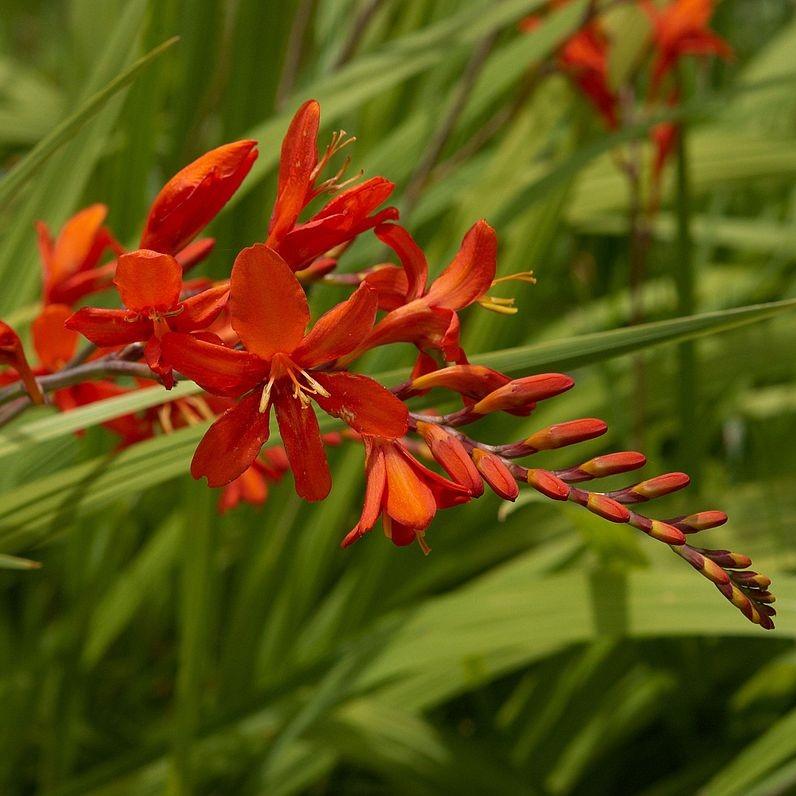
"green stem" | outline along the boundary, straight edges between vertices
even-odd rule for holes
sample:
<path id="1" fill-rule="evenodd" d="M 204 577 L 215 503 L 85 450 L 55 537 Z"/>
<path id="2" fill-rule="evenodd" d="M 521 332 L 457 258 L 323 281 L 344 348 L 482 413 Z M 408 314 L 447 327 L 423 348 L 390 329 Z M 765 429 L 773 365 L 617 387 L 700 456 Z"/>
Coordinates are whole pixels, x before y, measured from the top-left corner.
<path id="1" fill-rule="evenodd" d="M 675 275 L 678 299 L 678 314 L 693 314 L 696 305 L 693 245 L 690 226 L 691 204 L 687 133 L 686 125 L 682 122 L 677 138 L 677 175 L 676 198 L 677 236 L 677 264 Z M 678 347 L 679 387 L 678 392 L 681 456 L 688 465 L 696 483 L 700 483 L 701 448 L 697 412 L 699 390 L 696 341 L 686 341 Z"/>

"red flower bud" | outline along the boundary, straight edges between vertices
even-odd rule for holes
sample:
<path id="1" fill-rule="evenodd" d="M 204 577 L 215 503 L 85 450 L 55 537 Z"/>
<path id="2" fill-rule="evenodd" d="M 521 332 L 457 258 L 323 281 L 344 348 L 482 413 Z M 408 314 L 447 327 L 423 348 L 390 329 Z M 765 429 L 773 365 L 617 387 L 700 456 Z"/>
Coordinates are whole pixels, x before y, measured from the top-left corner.
<path id="1" fill-rule="evenodd" d="M 627 523 L 630 519 L 630 512 L 626 507 L 614 500 L 600 493 L 589 493 L 586 504 L 588 510 L 607 520 L 618 523 Z"/>
<path id="2" fill-rule="evenodd" d="M 453 480 L 467 488 L 475 498 L 483 493 L 483 482 L 476 467 L 464 446 L 459 439 L 434 423 L 426 423 L 422 421 L 417 423 L 417 429 L 427 444 L 434 458 Z"/>
<path id="3" fill-rule="evenodd" d="M 672 493 L 686 487 L 690 482 L 690 478 L 686 473 L 676 472 L 661 475 L 641 482 L 625 490 L 626 496 L 636 502 L 643 502 Z"/>
<path id="4" fill-rule="evenodd" d="M 483 415 L 499 411 L 504 411 L 520 415 L 530 414 L 538 401 L 553 397 L 569 389 L 574 385 L 574 381 L 569 377 L 562 374 L 552 373 L 532 376 L 513 380 L 488 394 L 472 408 L 475 413 Z"/>
<path id="5" fill-rule="evenodd" d="M 686 542 L 686 537 L 679 529 L 674 526 L 658 520 L 652 520 L 648 533 L 651 537 L 670 545 L 682 545 Z"/>
<path id="6" fill-rule="evenodd" d="M 607 430 L 607 426 L 603 420 L 588 418 L 557 424 L 538 431 L 524 441 L 523 445 L 534 451 L 551 450 L 588 440 L 603 435 Z"/>
<path id="7" fill-rule="evenodd" d="M 527 473 L 527 483 L 544 495 L 552 499 L 559 500 L 567 500 L 570 493 L 570 487 L 563 481 L 550 472 L 542 469 L 529 469 Z"/>
<path id="8" fill-rule="evenodd" d="M 595 457 L 581 465 L 578 469 L 595 478 L 604 477 L 625 472 L 643 467 L 646 462 L 646 457 L 639 452 L 625 451 Z"/>
<path id="9" fill-rule="evenodd" d="M 40 387 L 36 380 L 27 360 L 22 344 L 17 334 L 9 325 L 0 320 L 0 364 L 7 364 L 16 370 L 28 393 L 32 402 L 40 405 L 44 403 L 45 399 Z"/>
<path id="10" fill-rule="evenodd" d="M 686 533 L 692 533 L 720 526 L 726 523 L 728 518 L 724 512 L 713 510 L 696 513 L 670 521 Z"/>
<path id="11" fill-rule="evenodd" d="M 477 448 L 472 451 L 472 458 L 479 473 L 495 493 L 504 500 L 515 501 L 519 493 L 519 488 L 516 480 L 504 462 L 497 456 Z"/>

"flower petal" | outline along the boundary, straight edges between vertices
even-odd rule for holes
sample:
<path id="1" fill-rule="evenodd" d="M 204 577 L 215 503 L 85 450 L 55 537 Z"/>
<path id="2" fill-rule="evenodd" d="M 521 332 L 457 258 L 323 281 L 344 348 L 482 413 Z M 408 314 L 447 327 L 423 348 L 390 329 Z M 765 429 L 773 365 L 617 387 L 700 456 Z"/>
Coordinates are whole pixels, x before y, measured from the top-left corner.
<path id="1" fill-rule="evenodd" d="M 395 251 L 402 263 L 407 278 L 406 303 L 421 296 L 425 290 L 428 272 L 428 264 L 424 253 L 411 236 L 404 228 L 397 224 L 381 224 L 375 228 L 376 236 Z"/>
<path id="2" fill-rule="evenodd" d="M 232 196 L 248 173 L 257 157 L 256 141 L 242 140 L 213 149 L 184 168 L 168 181 L 153 202 L 140 243 L 140 247 L 174 255 L 196 236 L 215 216 Z"/>
<path id="3" fill-rule="evenodd" d="M 61 304 L 50 304 L 45 307 L 32 323 L 31 328 L 33 344 L 42 367 L 51 372 L 59 370 L 74 356 L 77 345 L 77 333 L 72 329 L 65 328 L 65 324 L 72 312 L 68 306 Z"/>
<path id="4" fill-rule="evenodd" d="M 214 487 L 224 486 L 240 476 L 252 464 L 269 435 L 269 412 L 259 412 L 259 393 L 253 391 L 219 417 L 205 434 L 195 452 L 191 466 L 191 473 L 195 479 L 206 477 L 209 486 Z"/>
<path id="5" fill-rule="evenodd" d="M 363 283 L 346 301 L 340 303 L 322 316 L 294 351 L 292 357 L 295 362 L 306 368 L 314 367 L 323 363 L 331 362 L 350 353 L 358 348 L 371 331 L 375 318 L 378 300 L 375 291 Z"/>
<path id="6" fill-rule="evenodd" d="M 276 352 L 290 353 L 300 343 L 309 320 L 309 309 L 304 291 L 291 270 L 278 254 L 264 244 L 257 244 L 239 252 L 232 270 L 229 304 L 233 327 L 248 350 L 268 360 Z"/>
<path id="7" fill-rule="evenodd" d="M 281 436 L 294 477 L 296 491 L 299 496 L 309 501 L 319 501 L 327 496 L 331 488 L 331 477 L 315 413 L 311 405 L 303 405 L 299 399 L 292 394 L 290 386 L 276 383 L 273 398 Z"/>
<path id="8" fill-rule="evenodd" d="M 437 509 L 450 507 L 468 502 L 472 497 L 472 492 L 466 487 L 450 480 L 424 466 L 408 452 L 402 445 L 398 450 L 406 460 L 416 475 L 431 492 L 434 497 L 435 503 Z"/>
<path id="9" fill-rule="evenodd" d="M 366 438 L 365 442 L 366 458 L 366 487 L 360 519 L 352 530 L 346 535 L 341 543 L 342 548 L 352 544 L 373 528 L 382 510 L 382 501 L 386 485 L 386 468 L 382 446 L 375 445 Z"/>
<path id="10" fill-rule="evenodd" d="M 162 357 L 175 369 L 198 384 L 204 389 L 212 393 L 225 396 L 237 396 L 249 390 L 266 379 L 268 374 L 268 364 L 258 356 L 244 351 L 240 351 L 200 339 L 192 335 L 180 333 L 167 333 L 162 340 Z"/>
<path id="11" fill-rule="evenodd" d="M 430 305 L 455 310 L 461 309 L 471 304 L 488 291 L 495 276 L 497 249 L 497 241 L 494 230 L 482 219 L 474 225 L 465 236 L 459 251 L 451 263 L 430 286 L 426 298 Z"/>
<path id="12" fill-rule="evenodd" d="M 454 365 L 421 375 L 412 381 L 412 389 L 425 390 L 436 388 L 443 388 L 457 392 L 463 396 L 475 399 L 480 399 L 510 382 L 510 378 L 485 366 L 473 365 Z"/>
<path id="13" fill-rule="evenodd" d="M 187 332 L 205 328 L 212 324 L 227 303 L 229 292 L 229 283 L 223 283 L 203 291 L 182 302 L 182 312 L 168 319 L 170 328 L 179 332 Z"/>
<path id="14" fill-rule="evenodd" d="M 428 306 L 421 299 L 391 311 L 378 322 L 359 350 L 366 350 L 379 346 L 399 342 L 413 343 L 422 348 L 438 348 L 451 323 L 451 312 L 447 310 L 437 310 Z"/>
<path id="15" fill-rule="evenodd" d="M 50 277 L 53 282 L 59 281 L 81 269 L 91 253 L 108 211 L 104 204 L 94 204 L 72 216 L 64 225 L 53 246 L 50 264 Z"/>
<path id="16" fill-rule="evenodd" d="M 101 347 L 110 347 L 148 340 L 153 332 L 152 322 L 148 319 L 123 310 L 107 309 L 84 307 L 67 319 L 65 328 L 74 330 L 81 334 L 94 344 Z"/>
<path id="17" fill-rule="evenodd" d="M 399 438 L 407 432 L 408 411 L 404 403 L 376 381 L 365 376 L 345 372 L 333 373 L 313 373 L 313 377 L 331 394 L 328 398 L 321 395 L 315 396 L 316 402 L 326 413 L 342 419 L 358 432 L 385 438 Z"/>
<path id="18" fill-rule="evenodd" d="M 424 529 L 429 525 L 435 515 L 437 506 L 433 493 L 416 472 L 399 450 L 396 444 L 384 447 L 387 483 L 386 498 L 386 513 L 394 520 L 403 525 L 417 529 Z"/>
<path id="19" fill-rule="evenodd" d="M 182 270 L 179 264 L 172 256 L 145 249 L 121 255 L 118 259 L 114 281 L 124 305 L 133 311 L 144 312 L 152 309 L 165 312 L 174 309 L 179 301 L 182 284 Z"/>
<path id="20" fill-rule="evenodd" d="M 382 264 L 374 267 L 364 274 L 363 281 L 377 293 L 379 302 L 379 309 L 389 311 L 396 309 L 404 304 L 408 286 L 406 273 L 403 267 L 387 264 Z"/>
<path id="21" fill-rule="evenodd" d="M 317 141 L 321 108 L 316 100 L 309 100 L 298 109 L 292 120 L 282 143 L 278 181 L 277 196 L 269 226 L 269 235 L 266 243 L 272 246 L 291 230 L 311 195 L 313 172 L 318 162 Z"/>

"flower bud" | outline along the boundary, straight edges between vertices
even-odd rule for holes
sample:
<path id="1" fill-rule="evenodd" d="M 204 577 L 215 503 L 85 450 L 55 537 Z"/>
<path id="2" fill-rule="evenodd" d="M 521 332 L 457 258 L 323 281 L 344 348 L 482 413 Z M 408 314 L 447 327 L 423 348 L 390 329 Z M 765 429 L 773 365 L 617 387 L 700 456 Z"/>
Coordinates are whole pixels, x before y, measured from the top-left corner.
<path id="1" fill-rule="evenodd" d="M 676 527 L 667 523 L 657 520 L 652 520 L 650 528 L 647 532 L 651 537 L 670 545 L 678 546 L 684 544 L 686 540 L 685 535 Z"/>
<path id="2" fill-rule="evenodd" d="M 519 488 L 516 480 L 502 459 L 495 455 L 477 448 L 472 451 L 472 458 L 479 473 L 495 493 L 504 500 L 515 501 L 519 493 Z"/>
<path id="3" fill-rule="evenodd" d="M 630 513 L 628 509 L 613 499 L 599 493 L 589 493 L 586 504 L 588 510 L 612 522 L 623 523 L 630 521 Z"/>
<path id="4" fill-rule="evenodd" d="M 474 497 L 480 496 L 483 492 L 483 481 L 473 461 L 470 457 L 466 449 L 459 439 L 446 431 L 437 424 L 422 422 L 417 422 L 417 430 L 422 436 L 434 458 L 453 480 L 467 488 Z"/>
<path id="5" fill-rule="evenodd" d="M 766 576 L 750 570 L 734 573 L 732 578 L 742 585 L 749 588 L 759 588 L 765 590 L 771 585 L 771 579 Z"/>
<path id="6" fill-rule="evenodd" d="M 670 521 L 686 533 L 692 533 L 720 526 L 726 523 L 728 518 L 724 512 L 712 510 L 710 511 L 705 511 L 674 519 Z"/>
<path id="7" fill-rule="evenodd" d="M 40 387 L 29 365 L 20 339 L 14 330 L 4 322 L 0 321 L 0 364 L 7 364 L 16 370 L 28 393 L 32 402 L 39 405 L 44 403 L 45 399 Z"/>
<path id="8" fill-rule="evenodd" d="M 617 498 L 625 502 L 645 502 L 674 492 L 686 487 L 690 482 L 690 478 L 686 473 L 676 472 L 661 475 L 641 482 L 623 491 L 623 496 Z"/>
<path id="9" fill-rule="evenodd" d="M 555 449 L 585 441 L 603 435 L 607 430 L 607 425 L 600 419 L 588 418 L 557 424 L 541 430 L 526 439 L 522 444 L 533 452 Z"/>
<path id="10" fill-rule="evenodd" d="M 576 468 L 594 478 L 599 478 L 634 470 L 644 466 L 646 458 L 643 454 L 631 451 L 625 451 L 595 457 Z"/>
<path id="11" fill-rule="evenodd" d="M 508 377 L 487 367 L 475 365 L 454 365 L 420 375 L 412 380 L 411 386 L 412 390 L 426 390 L 434 388 L 445 388 L 473 398 L 479 399 L 509 382 Z"/>
<path id="12" fill-rule="evenodd" d="M 550 472 L 542 469 L 528 469 L 526 479 L 528 484 L 541 493 L 550 498 L 556 500 L 567 500 L 570 493 L 570 487 L 563 481 Z"/>
<path id="13" fill-rule="evenodd" d="M 513 380 L 493 391 L 473 406 L 473 412 L 482 415 L 500 411 L 504 411 L 520 415 L 527 415 L 532 411 L 538 401 L 553 397 L 569 389 L 574 385 L 574 381 L 567 375 L 552 373 L 532 376 Z"/>
<path id="14" fill-rule="evenodd" d="M 704 550 L 702 552 L 717 564 L 725 568 L 734 568 L 743 569 L 752 565 L 752 560 L 747 556 L 725 550 Z"/>

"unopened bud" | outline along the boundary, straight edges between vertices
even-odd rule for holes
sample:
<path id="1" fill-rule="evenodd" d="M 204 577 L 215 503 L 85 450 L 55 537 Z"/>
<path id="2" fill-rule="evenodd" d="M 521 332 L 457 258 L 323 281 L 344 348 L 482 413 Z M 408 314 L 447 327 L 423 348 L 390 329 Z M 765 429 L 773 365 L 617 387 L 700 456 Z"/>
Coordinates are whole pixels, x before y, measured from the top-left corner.
<path id="1" fill-rule="evenodd" d="M 739 572 L 733 574 L 733 578 L 741 584 L 748 587 L 766 589 L 771 585 L 771 579 L 766 576 L 750 570 Z"/>
<path id="2" fill-rule="evenodd" d="M 598 437 L 607 431 L 607 425 L 600 419 L 588 418 L 557 424 L 536 432 L 522 443 L 525 447 L 534 451 L 552 450 Z"/>
<path id="3" fill-rule="evenodd" d="M 646 458 L 643 454 L 631 451 L 625 451 L 595 457 L 576 468 L 594 478 L 605 477 L 637 469 L 644 466 Z"/>
<path id="4" fill-rule="evenodd" d="M 434 388 L 445 388 L 473 398 L 479 399 L 509 382 L 508 377 L 487 367 L 475 365 L 454 365 L 420 375 L 412 380 L 411 386 L 412 390 L 426 390 Z"/>
<path id="5" fill-rule="evenodd" d="M 504 411 L 520 415 L 527 415 L 532 411 L 538 401 L 553 397 L 569 389 L 574 385 L 574 381 L 569 377 L 563 374 L 550 373 L 532 376 L 513 380 L 493 391 L 477 403 L 472 408 L 475 413 L 483 415 L 500 411 Z"/>
<path id="6" fill-rule="evenodd" d="M 751 565 L 752 561 L 749 557 L 744 555 L 725 550 L 706 550 L 702 552 L 709 557 L 714 562 L 724 568 L 731 568 L 744 569 Z"/>
<path id="7" fill-rule="evenodd" d="M 679 490 L 687 486 L 690 482 L 690 478 L 686 473 L 676 472 L 661 475 L 641 482 L 623 491 L 624 495 L 618 499 L 629 502 L 643 502 L 663 496 Z"/>
<path id="8" fill-rule="evenodd" d="M 720 526 L 726 523 L 728 518 L 724 512 L 712 510 L 700 512 L 670 520 L 671 523 L 676 525 L 686 533 L 693 533 Z"/>
<path id="9" fill-rule="evenodd" d="M 0 321 L 0 364 L 9 365 L 15 369 L 25 387 L 32 402 L 40 405 L 45 403 L 44 395 L 30 367 L 24 352 L 20 339 L 14 330 L 4 322 Z"/>
<path id="10" fill-rule="evenodd" d="M 621 523 L 627 523 L 630 519 L 630 512 L 626 507 L 611 498 L 599 493 L 589 493 L 586 505 L 588 510 L 612 522 Z"/>
<path id="11" fill-rule="evenodd" d="M 540 469 L 529 469 L 526 477 L 528 484 L 541 493 L 550 498 L 556 500 L 567 500 L 570 493 L 570 487 L 563 481 L 552 473 L 548 471 Z"/>
<path id="12" fill-rule="evenodd" d="M 519 488 L 516 480 L 502 459 L 495 455 L 477 448 L 472 451 L 472 458 L 479 473 L 494 492 L 503 499 L 512 501 L 516 500 L 519 493 Z"/>
<path id="13" fill-rule="evenodd" d="M 433 457 L 454 481 L 467 488 L 474 497 L 480 496 L 483 492 L 483 482 L 476 467 L 464 446 L 458 438 L 447 432 L 437 424 L 422 422 L 417 422 L 417 430 L 421 435 L 428 446 Z"/>
<path id="14" fill-rule="evenodd" d="M 657 520 L 652 520 L 648 533 L 651 537 L 670 545 L 678 546 L 684 544 L 686 540 L 685 535 L 676 527 L 667 523 Z"/>

